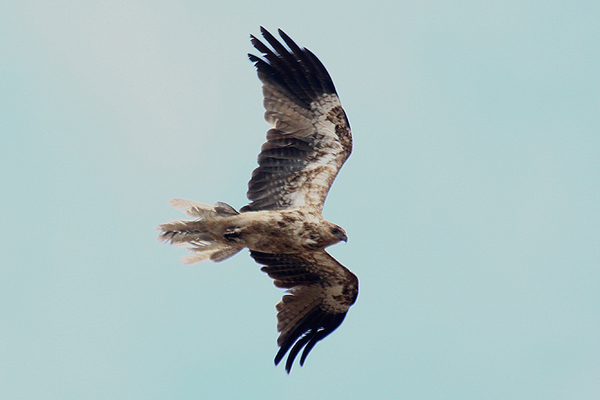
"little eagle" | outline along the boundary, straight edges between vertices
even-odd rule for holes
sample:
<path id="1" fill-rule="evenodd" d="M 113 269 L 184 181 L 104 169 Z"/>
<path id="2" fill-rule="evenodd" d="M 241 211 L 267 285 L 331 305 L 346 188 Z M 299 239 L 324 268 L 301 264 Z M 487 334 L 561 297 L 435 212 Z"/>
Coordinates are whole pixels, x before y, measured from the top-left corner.
<path id="1" fill-rule="evenodd" d="M 183 260 L 190 264 L 210 259 L 214 262 L 222 261 L 248 247 L 251 256 L 274 281 L 275 286 L 289 290 L 276 307 L 279 350 L 275 358 L 276 366 L 289 350 L 285 371 L 290 372 L 295 357 L 304 348 L 300 361 L 301 366 L 314 345 L 332 332 L 342 323 L 349 308 L 356 300 L 358 293 L 358 278 L 331 256 L 324 248 L 347 239 L 345 231 L 339 226 L 323 219 L 322 211 L 326 196 L 336 176 L 353 149 L 349 123 L 329 74 L 318 58 L 306 48 L 301 48 L 281 30 L 277 31 L 287 47 L 261 26 L 261 32 L 269 47 L 254 36 L 250 36 L 252 44 L 263 56 L 248 54 L 262 83 L 266 121 L 272 126 L 258 156 L 258 167 L 253 171 L 247 194 L 250 203 L 238 211 L 226 203 L 218 202 L 213 206 L 188 200 L 172 199 L 170 204 L 195 219 L 176 221 L 160 225 L 159 241 L 187 247 L 191 254 Z"/>

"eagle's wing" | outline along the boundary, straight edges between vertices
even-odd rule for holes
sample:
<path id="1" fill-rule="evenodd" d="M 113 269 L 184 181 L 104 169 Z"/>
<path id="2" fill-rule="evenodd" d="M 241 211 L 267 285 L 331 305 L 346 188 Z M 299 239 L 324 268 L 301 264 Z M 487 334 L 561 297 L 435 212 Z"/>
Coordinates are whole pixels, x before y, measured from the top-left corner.
<path id="1" fill-rule="evenodd" d="M 288 292 L 276 306 L 277 312 L 277 329 L 280 334 L 277 341 L 280 348 L 275 358 L 276 366 L 291 347 L 286 364 L 286 371 L 290 372 L 295 357 L 304 348 L 300 361 L 301 366 L 314 345 L 335 330 L 343 321 L 349 308 L 356 300 L 358 293 L 358 278 L 324 250 L 320 251 L 295 254 L 270 254 L 251 251 L 251 255 L 256 262 L 265 265 L 260 269 L 274 279 L 274 284 L 278 287 L 288 289 Z"/>
<path id="2" fill-rule="evenodd" d="M 352 141 L 349 123 L 340 102 L 330 75 L 316 56 L 306 48 L 301 48 L 279 29 L 279 33 L 288 48 L 283 45 L 265 29 L 261 27 L 262 34 L 272 49 L 251 35 L 251 41 L 255 48 L 262 53 L 262 58 L 249 54 L 257 69 L 258 76 L 263 83 L 265 120 L 274 127 L 267 132 L 267 141 L 263 144 L 258 159 L 259 167 L 253 171 L 247 196 L 252 202 L 241 211 L 273 210 L 309 208 L 321 211 L 328 191 L 343 164 L 351 153 Z"/>

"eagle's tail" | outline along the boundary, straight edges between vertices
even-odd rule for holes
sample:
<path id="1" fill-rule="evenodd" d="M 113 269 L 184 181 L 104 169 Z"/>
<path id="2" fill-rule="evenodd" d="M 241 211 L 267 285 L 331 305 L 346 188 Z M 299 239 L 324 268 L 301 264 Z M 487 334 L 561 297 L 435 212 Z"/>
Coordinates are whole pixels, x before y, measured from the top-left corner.
<path id="1" fill-rule="evenodd" d="M 193 254 L 181 258 L 185 264 L 192 264 L 210 259 L 215 262 L 222 261 L 236 254 L 244 248 L 237 243 L 218 240 L 208 228 L 206 222 L 211 220 L 230 217 L 239 214 L 235 209 L 226 203 L 218 202 L 213 206 L 184 199 L 172 199 L 169 204 L 190 216 L 196 217 L 196 220 L 187 220 L 176 221 L 160 225 L 157 229 L 162 230 L 157 240 L 180 246 L 188 246 L 188 250 Z"/>

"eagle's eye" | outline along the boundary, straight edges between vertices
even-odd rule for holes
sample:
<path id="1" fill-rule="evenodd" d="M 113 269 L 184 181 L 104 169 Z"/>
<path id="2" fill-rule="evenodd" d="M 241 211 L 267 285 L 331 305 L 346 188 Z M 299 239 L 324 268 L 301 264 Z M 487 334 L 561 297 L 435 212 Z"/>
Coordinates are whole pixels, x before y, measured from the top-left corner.
<path id="1" fill-rule="evenodd" d="M 336 235 L 340 233 L 340 230 L 337 228 L 333 228 L 331 232 L 332 232 L 332 234 Z"/>

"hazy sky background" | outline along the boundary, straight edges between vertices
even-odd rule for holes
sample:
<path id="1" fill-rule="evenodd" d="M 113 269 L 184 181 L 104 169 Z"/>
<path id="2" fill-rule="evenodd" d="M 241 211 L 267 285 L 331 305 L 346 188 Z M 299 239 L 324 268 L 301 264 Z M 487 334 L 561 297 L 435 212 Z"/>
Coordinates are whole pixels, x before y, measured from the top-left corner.
<path id="1" fill-rule="evenodd" d="M 260 1 L 187 1 L 24 2 L 4 1 L 0 7 L 0 222 L 0 398 L 7 399 L 261 399 L 280 398 L 465 399 L 596 399 L 600 397 L 600 9 L 599 1 L 486 1 L 292 2 Z M 273 31 L 281 26 L 298 44 L 314 51 L 331 73 L 353 129 L 355 149 L 332 188 L 324 215 L 347 230 L 350 242 L 331 247 L 331 253 L 360 277 L 360 295 L 341 327 L 313 350 L 304 367 L 295 364 L 290 376 L 272 363 L 277 350 L 274 306 L 282 294 L 245 251 L 221 264 L 180 265 L 184 250 L 157 243 L 155 225 L 184 216 L 167 204 L 174 197 L 244 206 L 247 183 L 266 133 L 259 80 L 245 54 L 252 50 L 247 35 L 259 33 L 259 24 Z"/>

